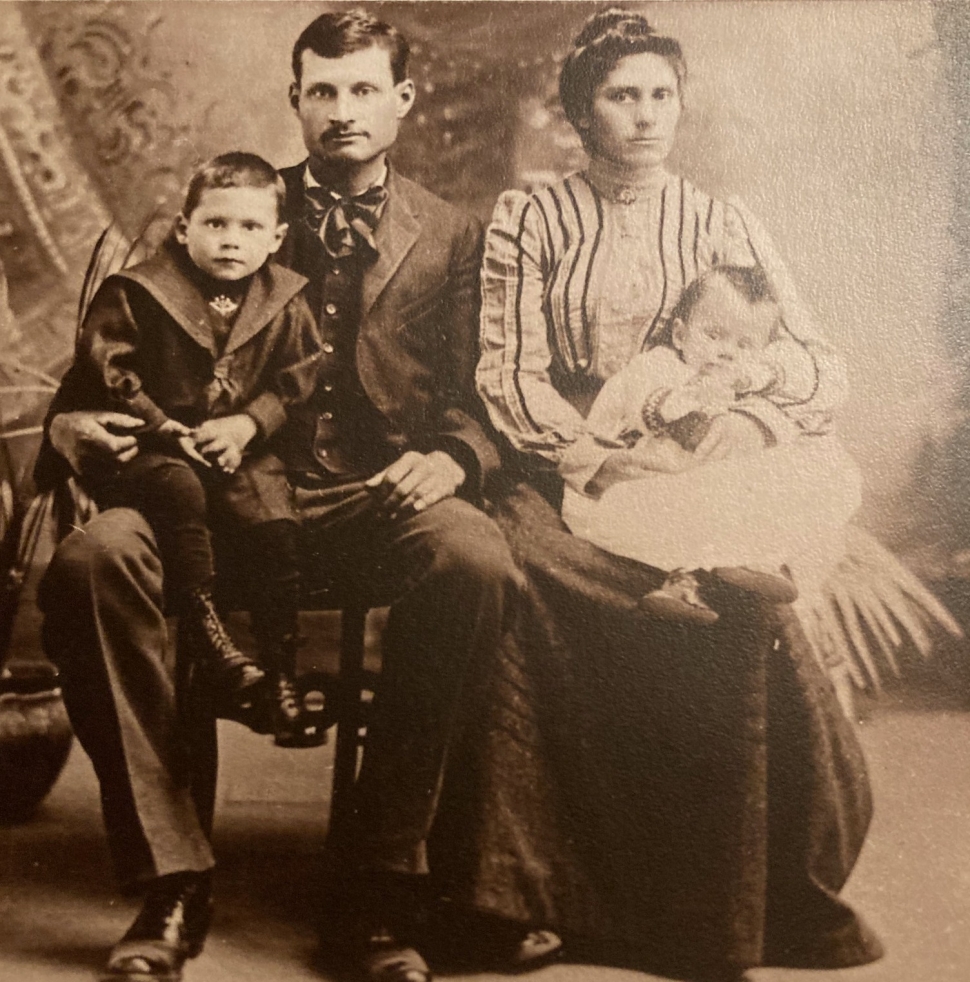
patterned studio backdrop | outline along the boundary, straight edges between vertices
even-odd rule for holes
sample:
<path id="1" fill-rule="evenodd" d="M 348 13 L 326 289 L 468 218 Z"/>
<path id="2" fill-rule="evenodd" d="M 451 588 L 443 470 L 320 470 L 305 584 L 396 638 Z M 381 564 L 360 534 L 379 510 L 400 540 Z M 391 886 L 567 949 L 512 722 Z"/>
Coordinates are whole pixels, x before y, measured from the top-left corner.
<path id="1" fill-rule="evenodd" d="M 959 121 L 968 99 L 970 11 L 964 4 L 826 3 L 636 4 L 684 43 L 691 74 L 676 167 L 714 193 L 741 195 L 769 227 L 826 330 L 849 359 L 855 391 L 842 431 L 868 477 L 865 522 L 936 578 L 970 573 L 970 473 L 967 317 L 970 204 L 957 190 L 970 182 L 970 129 Z M 0 250 L 14 318 L 0 316 L 2 428 L 26 435 L 5 441 L 13 456 L 2 466 L 23 473 L 37 440 L 31 433 L 46 405 L 50 379 L 58 377 L 71 357 L 79 286 L 93 241 L 111 220 L 133 235 L 148 225 L 156 238 L 169 226 L 187 174 L 200 159 L 236 147 L 256 150 L 281 165 L 301 159 L 299 134 L 286 100 L 290 46 L 300 30 L 326 3 L 0 3 Z M 411 39 L 419 98 L 395 154 L 397 167 L 441 194 L 485 216 L 502 187 L 545 182 L 582 164 L 582 154 L 554 99 L 560 55 L 593 5 L 581 3 L 365 4 L 398 24 Z"/>

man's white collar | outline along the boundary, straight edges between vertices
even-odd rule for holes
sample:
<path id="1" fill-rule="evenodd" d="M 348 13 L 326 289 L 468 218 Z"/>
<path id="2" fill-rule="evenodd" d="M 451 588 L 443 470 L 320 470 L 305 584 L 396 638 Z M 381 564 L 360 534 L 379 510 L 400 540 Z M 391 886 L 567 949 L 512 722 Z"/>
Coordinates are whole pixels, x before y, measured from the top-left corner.
<path id="1" fill-rule="evenodd" d="M 309 163 L 305 166 L 304 173 L 304 188 L 324 187 L 315 178 L 311 172 Z M 388 176 L 388 167 L 386 162 L 379 177 L 368 187 L 380 187 L 385 186 Z M 340 199 L 340 195 L 328 188 L 329 193 L 336 199 Z"/>

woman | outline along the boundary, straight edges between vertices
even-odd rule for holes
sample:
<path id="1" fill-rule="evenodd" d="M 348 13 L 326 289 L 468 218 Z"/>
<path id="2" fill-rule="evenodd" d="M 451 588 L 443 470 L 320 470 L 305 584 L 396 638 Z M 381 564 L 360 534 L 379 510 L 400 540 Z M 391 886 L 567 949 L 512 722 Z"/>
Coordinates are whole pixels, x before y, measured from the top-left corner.
<path id="1" fill-rule="evenodd" d="M 590 494 L 626 477 L 684 465 L 601 446 L 585 431 L 585 414 L 602 383 L 656 337 L 686 284 L 716 264 L 763 265 L 780 297 L 792 356 L 785 370 L 786 408 L 754 417 L 731 412 L 715 422 L 694 456 L 712 458 L 759 448 L 792 432 L 824 428 L 843 388 L 843 372 L 830 347 L 810 332 L 770 246 L 741 208 L 714 200 L 664 168 L 681 111 L 685 66 L 677 41 L 657 35 L 640 15 L 612 9 L 591 18 L 564 64 L 560 81 L 561 103 L 591 157 L 588 170 L 532 195 L 509 191 L 500 198 L 489 232 L 483 271 L 483 349 L 478 382 L 493 421 L 517 452 L 518 470 L 493 492 L 494 512 L 531 584 L 520 625 L 487 695 L 491 707 L 455 762 L 464 769 L 445 838 L 455 898 L 519 923 L 544 926 L 562 935 L 628 949 L 641 966 L 695 979 L 739 978 L 751 966 L 839 967 L 867 963 L 882 953 L 878 943 L 837 896 L 861 848 L 871 809 L 866 772 L 853 734 L 791 617 L 722 585 L 717 626 L 701 627 L 654 620 L 636 610 L 638 600 L 663 581 L 663 572 L 605 553 L 569 533 L 558 515 L 564 483 Z"/>

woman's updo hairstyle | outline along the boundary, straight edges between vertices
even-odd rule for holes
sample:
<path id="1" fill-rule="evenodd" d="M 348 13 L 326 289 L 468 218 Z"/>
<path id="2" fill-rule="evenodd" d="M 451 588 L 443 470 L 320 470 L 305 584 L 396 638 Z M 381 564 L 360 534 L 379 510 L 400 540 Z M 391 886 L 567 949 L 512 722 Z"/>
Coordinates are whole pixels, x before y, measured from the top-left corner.
<path id="1" fill-rule="evenodd" d="M 667 61 L 676 75 L 679 96 L 686 76 L 686 65 L 679 42 L 672 38 L 657 34 L 643 15 L 620 8 L 611 8 L 591 16 L 577 37 L 562 66 L 559 82 L 560 100 L 568 120 L 581 133 L 580 121 L 587 119 L 590 113 L 594 91 L 624 57 L 644 53 L 658 54 Z"/>

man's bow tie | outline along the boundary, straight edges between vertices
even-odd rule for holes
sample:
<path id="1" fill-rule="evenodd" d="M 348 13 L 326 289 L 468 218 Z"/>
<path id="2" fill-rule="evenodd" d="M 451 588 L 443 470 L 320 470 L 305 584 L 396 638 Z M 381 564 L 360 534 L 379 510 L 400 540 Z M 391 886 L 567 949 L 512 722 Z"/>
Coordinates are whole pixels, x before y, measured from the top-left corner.
<path id="1" fill-rule="evenodd" d="M 371 260 L 377 258 L 378 250 L 373 234 L 387 199 L 387 190 L 382 186 L 373 186 L 361 194 L 353 197 L 336 197 L 323 187 L 310 187 L 305 189 L 307 208 L 306 223 L 320 238 L 328 254 L 334 258 L 342 258 L 358 253 Z"/>

